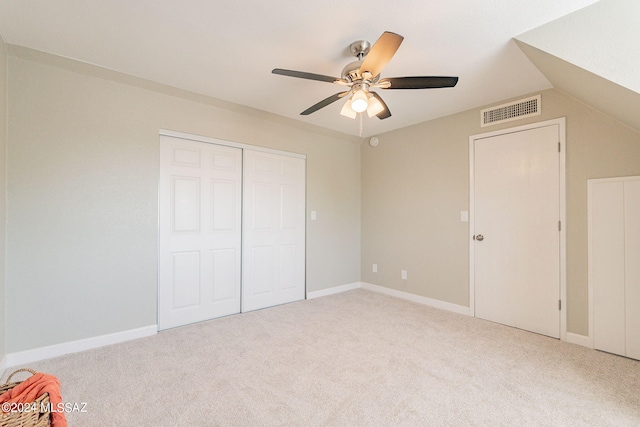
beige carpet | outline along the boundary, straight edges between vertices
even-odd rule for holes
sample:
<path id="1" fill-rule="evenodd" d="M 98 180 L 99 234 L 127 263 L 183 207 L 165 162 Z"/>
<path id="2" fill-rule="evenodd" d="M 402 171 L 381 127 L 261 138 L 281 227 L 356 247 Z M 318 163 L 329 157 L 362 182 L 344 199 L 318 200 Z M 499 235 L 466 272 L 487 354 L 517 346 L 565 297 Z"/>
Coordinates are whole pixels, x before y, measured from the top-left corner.
<path id="1" fill-rule="evenodd" d="M 640 426 L 640 363 L 508 327 L 439 310 L 363 290 L 355 291 L 271 308 L 163 332 L 156 336 L 31 364 L 35 369 L 59 376 L 65 402 L 87 402 L 86 413 L 68 413 L 70 426 L 401 426 L 427 425 L 432 426 Z"/>

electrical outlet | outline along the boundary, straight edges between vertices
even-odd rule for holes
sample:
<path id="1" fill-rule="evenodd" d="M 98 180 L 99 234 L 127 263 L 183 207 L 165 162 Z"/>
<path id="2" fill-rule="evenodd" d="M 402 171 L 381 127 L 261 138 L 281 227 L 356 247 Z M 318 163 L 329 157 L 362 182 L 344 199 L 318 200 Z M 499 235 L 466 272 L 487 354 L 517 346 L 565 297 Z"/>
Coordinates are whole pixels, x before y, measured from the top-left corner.
<path id="1" fill-rule="evenodd" d="M 401 270 L 401 276 L 402 280 L 407 280 L 407 270 Z"/>
<path id="2" fill-rule="evenodd" d="M 377 273 L 378 271 L 378 267 L 376 263 L 372 264 L 372 271 L 373 273 Z"/>

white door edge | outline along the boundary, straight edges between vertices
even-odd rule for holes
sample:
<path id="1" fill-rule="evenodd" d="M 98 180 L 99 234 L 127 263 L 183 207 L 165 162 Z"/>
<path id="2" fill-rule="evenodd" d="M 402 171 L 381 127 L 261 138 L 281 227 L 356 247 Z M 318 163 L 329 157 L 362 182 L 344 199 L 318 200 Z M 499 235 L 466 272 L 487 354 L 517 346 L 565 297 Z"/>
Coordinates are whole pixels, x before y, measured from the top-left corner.
<path id="1" fill-rule="evenodd" d="M 469 309 L 470 315 L 475 317 L 475 247 L 472 243 L 475 234 L 474 209 L 475 196 L 474 191 L 474 172 L 475 168 L 474 161 L 475 156 L 474 149 L 475 141 L 491 137 L 551 126 L 558 126 L 558 134 L 560 146 L 560 190 L 560 220 L 562 225 L 560 233 L 560 298 L 562 302 L 560 313 L 560 340 L 567 341 L 567 303 L 566 240 L 566 117 L 554 119 L 475 135 L 469 136 L 469 175 L 470 179 L 469 196 L 469 234 L 468 238 L 469 250 Z M 589 328 L 589 336 L 591 336 L 591 328 Z M 591 319 L 588 324 L 591 325 Z"/>

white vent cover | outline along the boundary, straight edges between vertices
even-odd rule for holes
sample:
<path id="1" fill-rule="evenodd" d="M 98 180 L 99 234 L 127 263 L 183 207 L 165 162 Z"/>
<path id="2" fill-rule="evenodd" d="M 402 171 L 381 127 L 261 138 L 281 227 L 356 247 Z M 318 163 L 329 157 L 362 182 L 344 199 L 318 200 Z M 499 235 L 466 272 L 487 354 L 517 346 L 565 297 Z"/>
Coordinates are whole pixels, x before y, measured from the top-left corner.
<path id="1" fill-rule="evenodd" d="M 481 110 L 481 127 L 485 127 L 491 125 L 516 120 L 541 114 L 541 96 L 537 95 L 532 97 Z"/>

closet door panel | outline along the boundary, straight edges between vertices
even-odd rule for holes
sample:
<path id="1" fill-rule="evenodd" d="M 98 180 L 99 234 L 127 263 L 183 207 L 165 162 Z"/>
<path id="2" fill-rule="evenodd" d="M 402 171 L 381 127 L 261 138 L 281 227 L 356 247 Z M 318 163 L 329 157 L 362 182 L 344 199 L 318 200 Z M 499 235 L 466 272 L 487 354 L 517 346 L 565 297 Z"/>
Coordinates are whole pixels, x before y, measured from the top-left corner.
<path id="1" fill-rule="evenodd" d="M 305 160 L 276 154 L 244 150 L 243 191 L 243 266 L 242 311 L 249 311 L 303 299 L 305 294 Z"/>
<path id="2" fill-rule="evenodd" d="M 240 312 L 242 149 L 172 137 L 162 135 L 160 139 L 159 222 L 158 325 L 160 330 L 188 324 Z"/>
<path id="3" fill-rule="evenodd" d="M 625 354 L 625 325 L 626 321 L 624 312 L 625 300 L 625 264 L 623 182 L 592 182 L 590 197 L 591 251 L 593 295 L 593 326 L 594 348 L 617 354 Z"/>
<path id="4" fill-rule="evenodd" d="M 624 183 L 625 219 L 625 256 L 626 310 L 626 355 L 636 359 L 640 359 L 640 180 L 636 181 L 629 181 Z"/>

